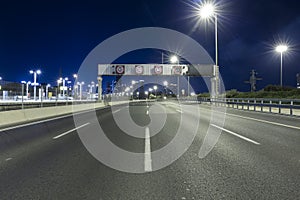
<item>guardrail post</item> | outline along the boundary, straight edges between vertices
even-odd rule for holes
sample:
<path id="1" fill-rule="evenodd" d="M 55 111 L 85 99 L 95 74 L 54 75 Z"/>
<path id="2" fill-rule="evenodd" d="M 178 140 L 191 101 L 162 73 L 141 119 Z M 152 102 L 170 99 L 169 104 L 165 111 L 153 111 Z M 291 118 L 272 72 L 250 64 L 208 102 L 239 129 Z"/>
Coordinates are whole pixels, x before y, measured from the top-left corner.
<path id="1" fill-rule="evenodd" d="M 282 101 L 279 101 L 279 114 L 281 114 L 281 109 Z"/>
<path id="2" fill-rule="evenodd" d="M 254 111 L 256 111 L 256 100 L 254 100 Z"/>
<path id="3" fill-rule="evenodd" d="M 244 100 L 242 100 L 242 110 L 244 110 Z"/>
<path id="4" fill-rule="evenodd" d="M 261 100 L 261 112 L 263 112 L 263 106 L 264 102 L 265 101 Z"/>
<path id="5" fill-rule="evenodd" d="M 293 101 L 291 101 L 290 111 L 290 115 L 293 115 Z"/>
<path id="6" fill-rule="evenodd" d="M 250 108 L 250 100 L 246 101 L 248 102 L 247 109 L 249 112 Z"/>
<path id="7" fill-rule="evenodd" d="M 272 113 L 272 101 L 270 101 L 269 112 Z"/>

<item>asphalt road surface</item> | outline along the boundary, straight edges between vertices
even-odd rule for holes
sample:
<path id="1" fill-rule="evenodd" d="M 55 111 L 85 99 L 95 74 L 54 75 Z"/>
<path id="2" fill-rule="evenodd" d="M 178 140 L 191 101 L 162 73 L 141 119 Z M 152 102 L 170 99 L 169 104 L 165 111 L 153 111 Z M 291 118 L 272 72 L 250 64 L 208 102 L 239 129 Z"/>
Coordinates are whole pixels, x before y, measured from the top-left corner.
<path id="1" fill-rule="evenodd" d="M 77 115 L 81 124 L 74 125 L 73 116 L 67 116 L 21 127 L 14 127 L 0 130 L 0 200 L 10 199 L 63 199 L 98 199 L 108 200 L 147 199 L 242 199 L 300 199 L 300 118 L 228 109 L 224 126 L 210 124 L 212 112 L 209 106 L 196 104 L 186 105 L 190 109 L 186 111 L 179 105 L 173 102 L 134 102 L 127 106 L 107 107 L 96 111 L 97 120 L 93 119 L 94 112 L 81 113 Z M 80 130 L 89 134 L 95 124 L 100 124 L 108 139 L 120 148 L 128 151 L 145 155 L 145 162 L 137 163 L 136 168 L 140 170 L 145 170 L 145 173 L 127 173 L 113 169 L 101 163 L 90 154 L 83 144 L 76 130 Z M 151 152 L 158 150 L 169 144 L 174 139 L 178 129 L 182 125 L 187 137 L 193 132 L 192 128 L 196 117 L 192 110 L 200 109 L 200 119 L 197 134 L 192 144 L 181 157 L 171 164 L 159 170 L 155 170 L 156 164 L 151 156 Z M 152 106 L 159 108 L 153 111 L 153 116 L 161 117 L 163 111 L 167 117 L 164 126 L 160 132 L 150 138 L 152 129 L 147 128 L 140 135 L 146 134 L 145 138 L 132 137 L 122 131 L 114 121 L 114 116 L 123 116 L 127 108 L 133 121 L 140 126 L 145 127 L 150 123 L 149 110 Z M 199 158 L 199 150 L 209 127 L 223 131 L 212 151 L 205 158 Z M 184 112 L 188 112 L 186 123 L 180 124 Z M 110 153 L 108 149 L 105 154 L 109 157 Z M 126 162 L 126 156 L 120 159 Z"/>

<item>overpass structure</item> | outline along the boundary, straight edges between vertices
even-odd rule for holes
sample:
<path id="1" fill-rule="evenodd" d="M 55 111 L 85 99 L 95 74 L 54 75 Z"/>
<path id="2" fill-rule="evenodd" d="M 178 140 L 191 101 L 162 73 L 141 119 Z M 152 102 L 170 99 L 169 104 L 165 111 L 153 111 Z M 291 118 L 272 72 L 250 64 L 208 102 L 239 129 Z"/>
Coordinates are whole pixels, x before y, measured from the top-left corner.
<path id="1" fill-rule="evenodd" d="M 207 64 L 186 65 L 176 64 L 98 64 L 98 95 L 100 101 L 102 98 L 102 80 L 103 80 L 102 76 L 134 76 L 179 76 L 192 76 L 211 77 L 211 87 L 210 89 L 212 97 L 217 97 L 219 93 L 220 89 L 219 67 L 215 65 Z"/>

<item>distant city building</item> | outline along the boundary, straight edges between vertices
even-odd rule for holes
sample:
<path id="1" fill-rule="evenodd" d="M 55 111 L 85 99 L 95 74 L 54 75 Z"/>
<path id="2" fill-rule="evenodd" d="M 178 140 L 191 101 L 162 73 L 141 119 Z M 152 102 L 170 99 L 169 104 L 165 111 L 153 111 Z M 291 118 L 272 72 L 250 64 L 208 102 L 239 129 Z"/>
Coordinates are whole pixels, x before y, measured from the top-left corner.
<path id="1" fill-rule="evenodd" d="M 300 73 L 298 73 L 297 76 L 297 88 L 300 89 Z"/>

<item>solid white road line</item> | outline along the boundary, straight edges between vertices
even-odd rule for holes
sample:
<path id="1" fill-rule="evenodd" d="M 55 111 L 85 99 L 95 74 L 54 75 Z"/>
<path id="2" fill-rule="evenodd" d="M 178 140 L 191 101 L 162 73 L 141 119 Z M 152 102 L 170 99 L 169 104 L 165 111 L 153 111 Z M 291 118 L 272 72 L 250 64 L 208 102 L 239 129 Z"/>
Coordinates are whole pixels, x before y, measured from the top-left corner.
<path id="1" fill-rule="evenodd" d="M 300 130 L 300 127 L 296 126 L 288 125 L 280 123 L 270 121 L 266 120 L 256 119 L 257 118 L 247 117 L 243 116 L 234 114 L 225 113 L 218 111 L 214 111 L 217 112 L 222 113 L 226 115 L 236 117 L 245 119 L 250 120 L 256 121 L 264 123 L 271 124 L 279 126 L 281 126 L 294 129 Z M 206 108 L 200 107 L 203 109 L 207 110 L 212 111 L 212 110 Z"/>
<path id="2" fill-rule="evenodd" d="M 113 115 L 114 114 L 118 112 L 122 110 L 120 109 L 116 109 L 118 110 L 113 111 Z"/>
<path id="3" fill-rule="evenodd" d="M 12 158 L 7 158 L 6 161 L 8 161 L 12 160 Z"/>
<path id="4" fill-rule="evenodd" d="M 240 138 L 244 140 L 252 143 L 258 145 L 259 145 L 261 144 L 244 136 L 242 136 L 229 130 L 223 128 L 213 124 L 210 125 L 212 126 L 219 129 L 224 131 L 235 136 Z"/>
<path id="5" fill-rule="evenodd" d="M 284 124 L 270 121 L 258 119 L 249 117 L 242 116 L 233 114 L 226 113 L 226 115 L 237 117 L 250 120 L 256 121 L 264 123 L 272 124 L 274 125 L 281 126 L 289 128 L 296 129 L 300 130 L 300 127 L 289 125 Z"/>
<path id="6" fill-rule="evenodd" d="M 74 115 L 72 114 L 68 114 L 70 115 L 60 116 L 62 117 L 57 117 L 49 119 L 38 121 L 30 123 L 23 124 L 15 126 L 2 129 L 0 129 L 0 132 L 6 131 L 10 130 L 24 127 L 32 125 L 40 124 L 46 122 L 52 121 L 54 120 L 70 117 Z"/>
<path id="7" fill-rule="evenodd" d="M 176 110 L 177 112 L 182 113 L 183 113 L 181 110 L 177 109 Z"/>
<path id="8" fill-rule="evenodd" d="M 0 133 L 1 132 L 7 131 L 15 129 L 29 126 L 43 123 L 52 121 L 56 120 L 70 117 L 74 115 L 78 115 L 94 111 L 102 109 L 106 108 L 105 107 L 101 107 L 101 108 L 86 110 L 88 111 L 83 111 L 70 114 L 61 116 L 60 117 L 56 117 L 43 120 L 33 122 L 19 125 L 5 128 L 4 129 L 0 129 Z"/>
<path id="9" fill-rule="evenodd" d="M 128 106 L 123 107 L 112 112 L 114 114 L 124 109 L 124 108 L 128 108 L 130 106 L 126 105 Z"/>
<path id="10" fill-rule="evenodd" d="M 149 127 L 146 127 L 145 130 L 145 152 L 144 156 L 145 154 L 144 161 L 144 168 L 145 172 L 151 172 L 152 170 L 152 165 L 151 152 L 150 135 Z"/>
<path id="11" fill-rule="evenodd" d="M 66 132 L 61 134 L 54 137 L 53 138 L 54 140 L 64 136 L 74 131 L 84 127 L 90 124 L 91 123 L 87 123 L 85 124 L 84 124 L 80 126 Z"/>

